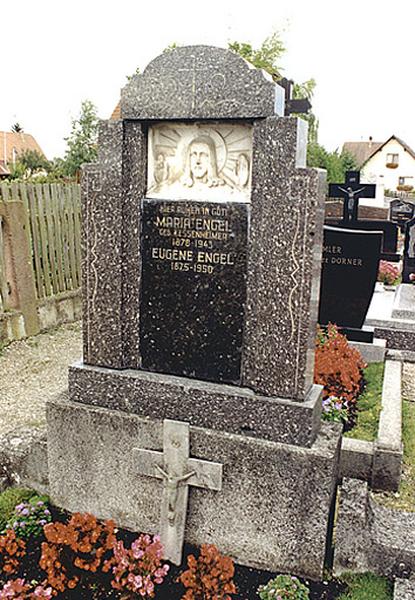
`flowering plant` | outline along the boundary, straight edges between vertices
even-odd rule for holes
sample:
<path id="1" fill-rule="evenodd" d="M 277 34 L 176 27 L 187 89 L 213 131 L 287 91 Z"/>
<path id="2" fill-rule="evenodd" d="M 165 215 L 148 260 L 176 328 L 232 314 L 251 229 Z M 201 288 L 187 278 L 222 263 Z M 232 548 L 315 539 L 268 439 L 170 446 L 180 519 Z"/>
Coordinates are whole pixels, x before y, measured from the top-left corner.
<path id="1" fill-rule="evenodd" d="M 261 585 L 258 589 L 258 594 L 261 600 L 309 600 L 309 591 L 306 585 L 301 583 L 298 578 L 287 575 L 278 575 L 277 577 L 271 580 L 265 585 Z"/>
<path id="2" fill-rule="evenodd" d="M 9 528 L 4 534 L 0 535 L 0 574 L 4 573 L 7 575 L 15 574 L 18 569 L 19 565 L 19 559 L 23 558 L 26 554 L 26 545 L 24 541 L 17 538 L 15 532 Z"/>
<path id="3" fill-rule="evenodd" d="M 323 398 L 322 405 L 323 409 L 322 414 L 322 419 L 326 421 L 332 421 L 336 422 L 345 423 L 348 421 L 348 405 L 347 401 L 343 399 L 333 395 Z"/>
<path id="4" fill-rule="evenodd" d="M 399 267 L 392 263 L 387 261 L 381 260 L 379 264 L 379 268 L 378 273 L 377 280 L 387 285 L 393 285 L 398 283 L 399 281 L 400 272 Z"/>
<path id="5" fill-rule="evenodd" d="M 200 556 L 197 560 L 192 554 L 187 558 L 188 569 L 181 574 L 177 579 L 188 589 L 181 600 L 231 600 L 231 595 L 236 594 L 237 590 L 233 581 L 234 571 L 234 565 L 232 559 L 226 556 L 222 556 L 214 545 L 205 544 L 201 546 Z"/>
<path id="6" fill-rule="evenodd" d="M 17 505 L 14 510 L 14 514 L 7 524 L 7 527 L 14 530 L 17 537 L 28 540 L 31 537 L 38 537 L 42 535 L 44 526 L 51 521 L 51 514 L 46 503 L 37 497 L 36 497 L 27 502 L 23 502 Z"/>
<path id="7" fill-rule="evenodd" d="M 153 598 L 155 594 L 155 584 L 161 584 L 169 569 L 169 565 L 162 565 L 163 546 L 160 541 L 160 537 L 156 535 L 152 538 L 151 536 L 142 534 L 132 543 L 130 549 L 125 548 L 122 541 L 115 542 L 113 549 L 113 557 L 106 561 L 103 567 L 103 572 L 108 572 L 111 570 L 114 577 L 111 583 L 112 587 L 119 590 L 125 590 L 138 595 L 144 598 Z"/>
<path id="8" fill-rule="evenodd" d="M 53 597 L 52 587 L 46 587 L 45 582 L 38 584 L 36 582 L 32 582 L 32 584 L 26 583 L 25 579 L 17 579 L 7 582 L 0 590 L 0 600 L 34 600 L 42 598 L 48 600 Z"/>
<path id="9" fill-rule="evenodd" d="M 64 592 L 67 588 L 72 589 L 78 585 L 81 577 L 86 572 L 94 574 L 105 560 L 105 553 L 112 549 L 116 539 L 114 533 L 115 525 L 113 521 L 109 520 L 101 524 L 93 515 L 75 513 L 67 524 L 57 522 L 47 524 L 44 528 L 46 542 L 42 542 L 42 552 L 39 565 L 47 573 L 47 581 L 54 591 Z"/>
<path id="10" fill-rule="evenodd" d="M 325 330 L 318 328 L 316 345 L 314 379 L 314 383 L 323 385 L 323 399 L 333 396 L 341 400 L 343 407 L 347 409 L 347 428 L 353 426 L 357 415 L 357 399 L 363 390 L 365 385 L 363 369 L 367 366 L 358 351 L 350 346 L 346 337 L 340 333 L 335 325 L 329 324 Z"/>

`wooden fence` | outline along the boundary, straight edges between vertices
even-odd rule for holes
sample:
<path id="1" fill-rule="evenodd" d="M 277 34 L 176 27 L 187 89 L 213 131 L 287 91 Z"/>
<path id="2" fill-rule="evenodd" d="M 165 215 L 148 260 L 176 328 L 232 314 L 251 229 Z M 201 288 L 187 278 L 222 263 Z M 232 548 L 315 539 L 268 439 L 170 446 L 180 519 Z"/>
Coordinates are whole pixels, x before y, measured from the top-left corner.
<path id="1" fill-rule="evenodd" d="M 79 289 L 81 285 L 81 265 L 80 186 L 76 184 L 11 184 L 1 183 L 0 188 L 0 203 L 17 202 L 23 203 L 27 217 L 28 239 L 31 254 L 34 280 L 37 296 L 39 300 L 65 292 Z M 0 226 L 0 311 L 4 305 L 4 296 L 7 283 L 5 279 L 3 231 Z"/>
<path id="2" fill-rule="evenodd" d="M 7 288 L 7 284 L 5 262 L 5 248 L 3 230 L 3 219 L 0 215 L 0 312 L 3 312 L 6 308 Z"/>

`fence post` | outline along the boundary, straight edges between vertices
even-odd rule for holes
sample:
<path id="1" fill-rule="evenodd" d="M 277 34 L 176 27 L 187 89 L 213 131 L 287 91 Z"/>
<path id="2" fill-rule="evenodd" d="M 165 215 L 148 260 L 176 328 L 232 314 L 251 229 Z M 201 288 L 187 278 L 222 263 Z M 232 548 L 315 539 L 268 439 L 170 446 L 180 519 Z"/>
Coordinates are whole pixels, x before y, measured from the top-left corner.
<path id="1" fill-rule="evenodd" d="M 37 297 L 33 271 L 27 213 L 24 206 L 23 202 L 19 201 L 0 202 L 0 214 L 3 218 L 4 228 L 5 262 L 7 280 L 9 289 L 8 307 L 21 311 L 24 316 L 26 336 L 38 334 L 40 330 L 39 318 L 37 310 Z"/>

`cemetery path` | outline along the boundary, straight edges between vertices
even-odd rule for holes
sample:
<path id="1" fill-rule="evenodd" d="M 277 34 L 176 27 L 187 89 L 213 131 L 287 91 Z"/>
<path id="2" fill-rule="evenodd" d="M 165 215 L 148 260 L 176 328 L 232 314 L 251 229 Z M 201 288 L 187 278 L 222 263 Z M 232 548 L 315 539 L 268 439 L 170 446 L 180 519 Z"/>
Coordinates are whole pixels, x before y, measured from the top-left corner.
<path id="1" fill-rule="evenodd" d="M 67 387 L 68 366 L 82 357 L 82 346 L 81 321 L 64 325 L 56 329 L 24 340 L 14 342 L 0 352 L 0 435 L 19 427 L 42 427 L 45 423 L 45 404 L 47 400 L 64 391 Z M 415 364 L 404 363 L 403 374 L 403 394 L 406 399 L 415 402 Z"/>
<path id="2" fill-rule="evenodd" d="M 68 366 L 82 356 L 81 323 L 77 322 L 63 325 L 56 329 L 21 341 L 14 342 L 5 348 L 0 354 L 0 435 L 8 432 L 18 427 L 40 427 L 45 424 L 45 404 L 48 399 L 65 390 L 67 386 L 67 378 Z"/>

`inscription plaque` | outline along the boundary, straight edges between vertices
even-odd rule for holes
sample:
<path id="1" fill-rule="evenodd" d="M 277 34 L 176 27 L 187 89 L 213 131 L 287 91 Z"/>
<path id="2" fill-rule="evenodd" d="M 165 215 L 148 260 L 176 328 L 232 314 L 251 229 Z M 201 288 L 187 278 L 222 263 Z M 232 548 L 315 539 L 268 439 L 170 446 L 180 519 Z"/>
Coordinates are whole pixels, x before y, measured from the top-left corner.
<path id="1" fill-rule="evenodd" d="M 140 346 L 142 358 L 142 367 L 148 370 L 220 382 L 240 383 L 241 354 L 246 286 L 247 239 L 250 206 L 244 203 L 231 203 L 142 199 L 142 272 Z"/>

